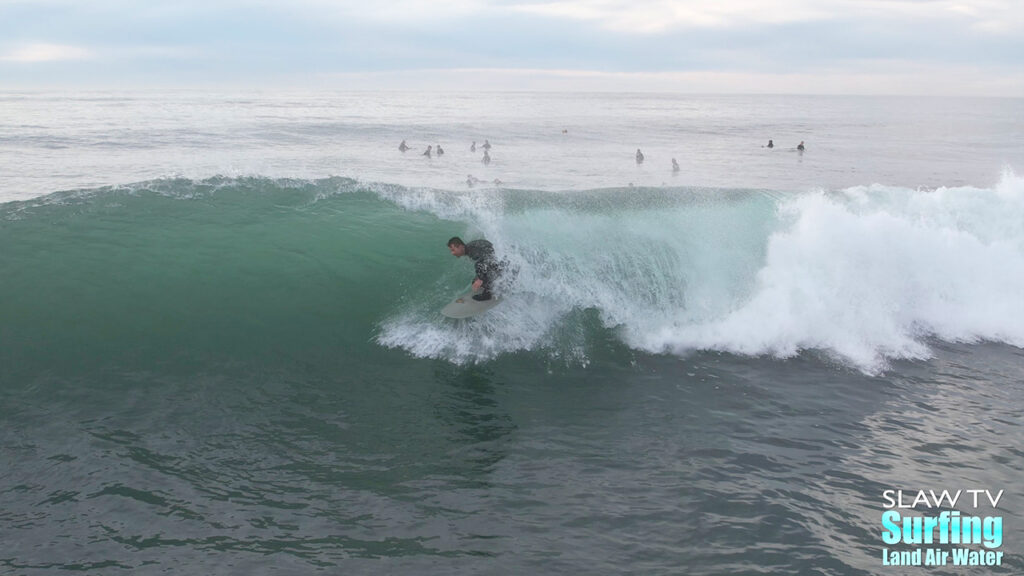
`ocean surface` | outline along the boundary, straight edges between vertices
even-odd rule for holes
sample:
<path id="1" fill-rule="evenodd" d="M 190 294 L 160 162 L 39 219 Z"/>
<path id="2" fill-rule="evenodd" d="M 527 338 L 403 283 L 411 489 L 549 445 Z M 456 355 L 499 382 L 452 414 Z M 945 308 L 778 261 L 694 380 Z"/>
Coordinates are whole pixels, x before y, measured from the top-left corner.
<path id="1" fill-rule="evenodd" d="M 1022 574 L 1024 560 L 1024 175 L 1024 99 L 517 93 L 29 92 L 0 92 L 0 574 L 524 574 L 753 575 Z M 947 544 L 886 543 L 883 519 L 895 490 L 964 492 L 954 506 L 895 508 L 905 516 L 937 516 L 941 510 L 1001 521 L 1001 539 Z M 452 258 L 444 243 L 452 236 L 489 239 L 509 265 L 499 306 L 475 319 L 454 322 L 437 312 L 472 281 L 471 261 Z M 893 566 L 886 553 L 928 548 L 1002 552 L 995 566 Z M 427 145 L 444 147 L 444 156 L 423 157 Z M 976 504 L 966 490 L 986 490 Z"/>

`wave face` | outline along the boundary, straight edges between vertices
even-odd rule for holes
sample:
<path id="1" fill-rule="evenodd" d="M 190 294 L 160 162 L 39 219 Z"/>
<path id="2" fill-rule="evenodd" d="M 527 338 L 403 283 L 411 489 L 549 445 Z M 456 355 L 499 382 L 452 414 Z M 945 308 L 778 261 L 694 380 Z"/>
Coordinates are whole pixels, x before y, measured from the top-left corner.
<path id="1" fill-rule="evenodd" d="M 810 350 L 867 373 L 883 372 L 892 360 L 927 358 L 931 339 L 964 342 L 991 340 L 1024 347 L 1024 185 L 1024 180 L 1009 173 L 995 187 L 919 190 L 873 185 L 826 193 L 782 194 L 757 190 L 634 188 L 555 193 L 525 190 L 447 191 L 365 183 L 339 177 L 314 181 L 253 178 L 176 179 L 67 193 L 0 205 L 0 297 L 2 370 L 36 372 L 110 363 L 149 366 L 155 363 L 314 361 L 375 355 L 388 348 L 458 363 L 485 361 L 502 355 L 521 354 L 584 364 L 604 355 L 706 351 L 789 358 Z M 469 322 L 444 319 L 437 311 L 472 280 L 471 262 L 450 257 L 444 243 L 452 235 L 489 238 L 513 270 L 503 288 L 505 303 Z"/>

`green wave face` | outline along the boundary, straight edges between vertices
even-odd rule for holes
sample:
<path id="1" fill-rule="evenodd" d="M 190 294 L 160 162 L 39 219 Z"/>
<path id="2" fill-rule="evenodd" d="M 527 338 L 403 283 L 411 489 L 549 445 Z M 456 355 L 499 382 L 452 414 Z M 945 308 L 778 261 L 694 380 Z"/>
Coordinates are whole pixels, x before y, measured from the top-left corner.
<path id="1" fill-rule="evenodd" d="M 431 214 L 408 212 L 344 180 L 293 183 L 254 179 L 204 182 L 162 181 L 137 186 L 47 197 L 41 202 L 4 205 L 0 214 L 0 308 L 4 372 L 75 371 L 101 366 L 152 366 L 171 363 L 252 361 L 367 352 L 377 347 L 368 341 L 382 312 L 412 286 L 432 283 L 444 255 L 448 228 Z"/>

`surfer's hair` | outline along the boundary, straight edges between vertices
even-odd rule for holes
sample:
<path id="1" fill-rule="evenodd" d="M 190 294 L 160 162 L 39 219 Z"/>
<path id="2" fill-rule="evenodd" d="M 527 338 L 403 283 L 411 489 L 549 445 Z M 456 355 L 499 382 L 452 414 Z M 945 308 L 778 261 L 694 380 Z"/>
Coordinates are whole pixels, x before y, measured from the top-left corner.
<path id="1" fill-rule="evenodd" d="M 453 237 L 448 241 L 447 245 L 450 246 L 457 246 L 455 247 L 463 246 L 465 245 L 463 241 L 460 237 L 456 236 L 457 237 Z"/>

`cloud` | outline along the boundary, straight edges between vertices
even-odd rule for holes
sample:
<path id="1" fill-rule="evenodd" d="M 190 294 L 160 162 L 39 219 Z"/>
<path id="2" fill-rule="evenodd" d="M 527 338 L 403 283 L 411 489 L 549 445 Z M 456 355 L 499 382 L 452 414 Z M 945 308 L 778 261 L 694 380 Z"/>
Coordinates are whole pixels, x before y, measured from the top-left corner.
<path id="1" fill-rule="evenodd" d="M 456 82 L 489 76 L 527 84 L 526 77 L 536 77 L 539 85 L 633 86 L 711 86 L 711 90 L 732 89 L 735 78 L 751 78 L 751 91 L 773 90 L 777 84 L 801 93 L 806 88 L 905 92 L 904 85 L 947 87 L 950 70 L 973 70 L 990 85 L 1018 95 L 1024 39 L 1024 1 L 1018 0 L 622 0 L 392 0 L 383 3 L 353 0 L 178 0 L 172 3 L 144 3 L 137 0 L 0 0 L 0 75 L 8 85 L 55 82 L 102 82 L 116 85 L 159 81 L 186 85 L 219 82 L 272 84 L 361 73 L 360 82 L 378 79 L 390 82 L 392 72 L 418 81 L 415 70 Z M 864 72 L 891 62 L 906 62 L 898 71 L 883 76 Z M 837 79 L 846 72 L 858 81 L 844 84 Z M 515 76 L 490 70 L 526 70 Z M 826 84 L 810 82 L 813 77 L 830 78 Z M 444 70 L 463 70 L 451 76 L 439 73 Z M 963 82 L 977 77 L 958 73 Z"/>
<path id="2" fill-rule="evenodd" d="M 419 0 L 390 0 L 386 2 L 326 2 L 314 0 L 305 0 L 326 12 L 335 11 L 350 18 L 386 23 L 417 23 L 421 25 L 441 20 L 466 19 L 493 9 L 493 6 L 484 0 L 447 0 L 434 2 Z"/>
<path id="3" fill-rule="evenodd" d="M 771 2 L 760 0 L 720 0 L 714 3 L 703 0 L 528 0 L 509 5 L 509 10 L 550 18 L 594 23 L 610 31 L 638 34 L 657 34 L 684 29 L 768 26 L 832 20 L 901 20 L 909 24 L 916 20 L 960 20 L 984 30 L 1010 33 L 1024 29 L 1024 16 L 1016 0 L 775 0 Z"/>
<path id="4" fill-rule="evenodd" d="M 726 27 L 756 22 L 774 24 L 812 20 L 827 17 L 829 12 L 818 7 L 819 3 L 789 0 L 779 7 L 779 2 L 766 3 L 758 0 L 734 0 L 730 2 L 713 2 L 681 0 L 656 0 L 644 2 L 632 2 L 621 0 L 555 0 L 523 3 L 511 6 L 511 10 L 540 16 L 593 22 L 606 29 L 618 32 L 642 34 L 656 34 L 678 29 Z"/>
<path id="5" fill-rule="evenodd" d="M 65 61 L 88 60 L 94 57 L 93 52 L 85 48 L 67 45 L 42 43 L 34 43 L 15 48 L 6 53 L 0 55 L 0 61 L 23 63 L 60 62 Z"/>

